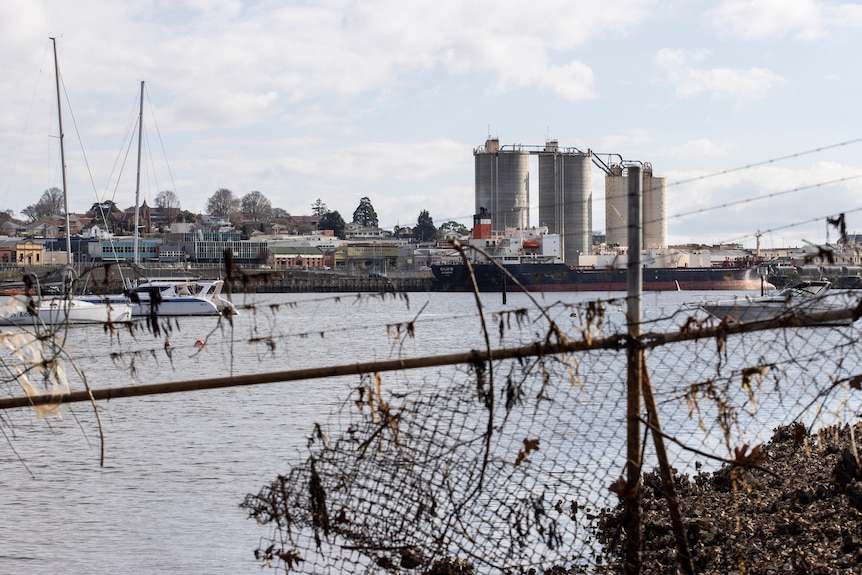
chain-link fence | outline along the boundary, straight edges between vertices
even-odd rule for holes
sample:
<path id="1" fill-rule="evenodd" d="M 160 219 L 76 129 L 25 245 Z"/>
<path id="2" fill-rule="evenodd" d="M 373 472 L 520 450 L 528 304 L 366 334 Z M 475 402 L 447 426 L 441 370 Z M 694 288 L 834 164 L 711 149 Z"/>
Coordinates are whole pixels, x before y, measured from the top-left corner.
<path id="1" fill-rule="evenodd" d="M 665 317 L 648 319 L 639 344 L 631 345 L 623 322 L 613 320 L 607 310 L 621 303 L 594 301 L 569 307 L 573 325 L 565 329 L 534 309 L 485 319 L 501 333 L 528 325 L 543 336 L 516 348 L 475 350 L 471 357 L 446 367 L 365 373 L 341 411 L 315 427 L 306 458 L 244 501 L 243 508 L 272 532 L 257 554 L 262 564 L 294 572 L 370 573 L 387 572 L 467 573 L 588 572 L 709 572 L 705 531 L 734 558 L 717 572 L 758 572 L 742 541 L 719 533 L 719 512 L 731 518 L 727 533 L 739 535 L 739 495 L 759 489 L 751 477 L 767 478 L 776 473 L 767 443 L 778 428 L 801 449 L 817 451 L 823 444 L 812 431 L 852 422 L 857 426 L 862 411 L 860 330 L 854 325 L 810 326 L 858 316 L 858 298 L 849 293 L 838 311 L 816 317 L 789 314 L 755 324 L 720 323 L 697 308 L 683 308 Z M 844 497 L 845 487 L 862 479 L 858 463 L 859 437 L 833 433 L 831 453 L 850 448 L 849 479 L 834 487 L 838 509 L 823 521 L 848 521 L 846 529 L 859 529 L 861 504 Z M 701 506 L 711 472 L 725 479 L 732 470 L 718 511 Z M 862 550 L 857 539 L 846 545 L 841 538 L 826 552 L 862 569 Z M 790 483 L 788 494 L 809 486 Z M 661 539 L 664 553 L 649 553 Z M 634 383 L 628 367 L 638 365 Z"/>
<path id="2" fill-rule="evenodd" d="M 284 462 L 285 472 L 242 501 L 242 508 L 262 525 L 262 543 L 255 553 L 262 566 L 298 573 L 530 573 L 676 573 L 859 572 L 862 558 L 862 468 L 859 464 L 862 371 L 859 292 L 848 292 L 828 311 L 805 315 L 789 313 L 755 323 L 720 322 L 698 307 L 657 307 L 648 314 L 637 341 L 628 336 L 624 301 L 529 301 L 524 307 L 472 312 L 473 325 L 483 325 L 485 343 L 451 346 L 451 353 L 270 373 L 253 373 L 203 381 L 106 389 L 68 389 L 60 338 L 26 330 L 3 334 L 9 388 L 28 383 L 28 398 L 0 398 L 0 409 L 78 400 L 95 401 L 155 393 L 335 376 L 353 376 L 353 390 L 341 408 L 309 429 L 307 457 Z M 247 342 L 273 349 L 282 344 L 274 333 L 280 306 L 259 306 L 242 309 L 258 326 Z M 115 364 L 128 371 L 145 371 L 154 357 L 173 357 L 167 341 L 164 348 L 118 352 Z M 395 349 L 416 333 L 414 323 L 390 323 L 385 330 Z M 291 313 L 300 314 L 313 302 L 292 302 Z M 179 328 L 168 322 L 160 325 L 160 337 Z"/>

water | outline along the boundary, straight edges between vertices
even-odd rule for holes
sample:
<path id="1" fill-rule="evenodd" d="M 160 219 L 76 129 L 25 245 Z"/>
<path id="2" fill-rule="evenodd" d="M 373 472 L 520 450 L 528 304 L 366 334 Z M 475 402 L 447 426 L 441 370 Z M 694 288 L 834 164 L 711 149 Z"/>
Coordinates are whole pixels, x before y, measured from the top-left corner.
<path id="1" fill-rule="evenodd" d="M 107 461 L 101 468 L 98 429 L 91 407 L 78 403 L 64 419 L 38 420 L 30 409 L 0 412 L 0 427 L 6 435 L 0 453 L 0 573 L 115 573 L 216 574 L 261 573 L 252 551 L 271 533 L 248 518 L 239 505 L 247 493 L 254 493 L 302 458 L 313 422 L 323 422 L 347 400 L 358 378 L 344 377 L 115 400 L 101 404 Z M 159 335 L 142 328 L 111 337 L 98 328 L 74 328 L 67 348 L 93 388 L 188 380 L 451 353 L 485 346 L 472 294 L 413 294 L 407 297 L 306 294 L 273 294 L 249 296 L 234 303 L 248 305 L 230 326 L 212 318 L 182 318 L 161 324 Z M 606 306 L 606 333 L 624 324 L 624 294 L 571 294 L 552 294 L 541 301 L 565 332 L 576 331 L 584 318 L 568 305 L 598 297 L 619 299 Z M 492 345 L 515 345 L 532 341 L 546 331 L 545 324 L 526 322 L 523 328 L 509 327 L 502 339 L 492 312 L 529 306 L 525 295 L 510 294 L 504 306 L 498 293 L 482 296 L 488 313 Z M 659 319 L 653 328 L 681 325 L 684 318 L 674 313 L 683 303 L 712 298 L 716 293 L 669 292 L 644 295 L 644 316 Z M 5 395 L 21 395 L 7 377 L 0 390 Z"/>

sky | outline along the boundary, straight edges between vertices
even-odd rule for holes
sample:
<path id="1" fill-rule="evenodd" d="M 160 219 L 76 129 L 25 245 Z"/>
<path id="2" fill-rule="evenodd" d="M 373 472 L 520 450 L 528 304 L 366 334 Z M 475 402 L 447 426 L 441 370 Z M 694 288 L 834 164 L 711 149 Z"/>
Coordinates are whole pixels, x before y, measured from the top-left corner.
<path id="1" fill-rule="evenodd" d="M 56 38 L 64 102 L 63 121 L 70 212 L 84 212 L 96 201 L 112 200 L 123 209 L 134 205 L 136 185 L 136 125 L 141 80 L 146 85 L 140 198 L 152 205 L 159 190 L 174 190 L 183 209 L 203 214 L 208 198 L 221 187 L 240 197 L 255 190 L 292 215 L 305 215 L 318 198 L 349 221 L 361 198 L 369 197 L 382 227 L 411 226 L 426 209 L 436 225 L 452 220 L 471 226 L 474 209 L 474 150 L 493 136 L 503 145 L 542 146 L 548 140 L 593 153 L 604 161 L 648 162 L 668 183 L 668 237 L 670 244 L 738 242 L 753 248 L 758 231 L 762 248 L 784 247 L 838 240 L 824 218 L 844 213 L 848 231 L 862 233 L 862 124 L 858 121 L 862 81 L 857 60 L 862 53 L 862 5 L 838 0 L 617 0 L 613 2 L 482 0 L 260 0 L 0 0 L 0 209 L 18 213 L 51 187 L 61 187 L 52 37 Z M 604 175 L 597 167 L 592 173 L 594 230 L 605 230 Z M 531 225 L 538 225 L 538 174 L 531 172 Z"/>

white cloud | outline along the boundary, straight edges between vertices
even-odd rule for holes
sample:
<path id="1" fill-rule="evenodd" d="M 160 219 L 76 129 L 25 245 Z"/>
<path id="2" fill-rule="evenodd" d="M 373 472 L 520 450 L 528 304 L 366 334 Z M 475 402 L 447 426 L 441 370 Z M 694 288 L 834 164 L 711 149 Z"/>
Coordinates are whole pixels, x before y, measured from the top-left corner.
<path id="1" fill-rule="evenodd" d="M 678 145 L 668 146 L 661 150 L 660 155 L 668 159 L 683 162 L 692 160 L 713 159 L 723 158 L 729 156 L 732 150 L 732 146 L 715 142 L 707 138 L 697 138 Z"/>
<path id="2" fill-rule="evenodd" d="M 711 175 L 705 172 L 675 171 L 667 172 L 668 189 L 668 231 L 674 238 L 671 243 L 683 243 L 697 237 L 705 241 L 746 241 L 751 243 L 757 230 L 773 234 L 777 237 L 808 238 L 812 241 L 824 241 L 825 223 L 817 219 L 843 212 L 858 206 L 858 190 L 862 182 L 862 170 L 839 162 L 822 161 L 794 168 L 763 166 L 712 177 L 697 178 Z M 853 224 L 861 219 L 854 215 L 847 218 L 853 230 L 862 228 Z M 787 245 L 786 240 L 776 240 L 779 245 Z M 686 182 L 679 185 L 672 185 L 676 181 Z M 805 210 L 799 210 L 800 205 L 808 206 Z"/>
<path id="3" fill-rule="evenodd" d="M 307 213 L 312 202 L 320 196 L 333 210 L 352 212 L 361 197 L 368 196 L 372 201 L 383 225 L 389 226 L 404 218 L 398 213 L 418 214 L 421 209 L 428 209 L 434 218 L 473 214 L 471 145 L 443 139 L 402 144 L 379 141 L 365 143 L 361 146 L 334 143 L 323 139 L 288 138 L 243 145 L 224 139 L 204 141 L 194 155 L 172 164 L 175 171 L 197 174 L 207 182 L 197 187 L 206 193 L 191 197 L 179 191 L 183 208 L 202 211 L 208 197 L 219 187 L 227 187 L 240 196 L 253 189 L 261 191 L 274 205 L 293 213 Z M 470 191 L 457 199 L 451 195 L 444 201 L 437 197 L 439 190 L 454 187 L 446 183 L 454 174 Z M 202 159 L 231 157 L 230 166 Z M 405 198 L 414 198 L 416 206 L 411 205 Z"/>
<path id="4" fill-rule="evenodd" d="M 752 100 L 765 97 L 772 88 L 783 81 L 781 77 L 766 69 L 754 67 L 746 70 L 727 68 L 702 68 L 690 67 L 690 62 L 698 62 L 706 59 L 709 53 L 704 51 L 694 51 L 674 50 L 666 48 L 658 51 L 654 59 L 663 76 L 662 80 L 674 85 L 677 96 L 686 98 L 702 93 L 707 93 L 716 99 Z"/>
<path id="5" fill-rule="evenodd" d="M 725 0 L 714 10 L 709 13 L 709 18 L 719 30 L 726 31 L 751 39 L 770 39 L 789 35 L 802 40 L 810 41 L 826 37 L 835 30 L 862 28 L 862 6 L 855 4 L 838 4 L 813 0 Z"/>
<path id="6" fill-rule="evenodd" d="M 819 36 L 822 32 L 821 9 L 815 0 L 725 0 L 712 12 L 711 17 L 719 28 L 723 28 L 748 38 L 766 38 L 780 36 L 792 32 L 808 38 Z"/>
<path id="7" fill-rule="evenodd" d="M 187 88 L 194 79 L 221 77 L 243 83 L 244 90 L 275 88 L 287 94 L 290 100 L 299 101 L 333 93 L 349 96 L 381 90 L 399 75 L 441 67 L 455 74 L 478 73 L 493 76 L 499 89 L 516 88 L 537 82 L 565 97 L 577 99 L 592 96 L 592 74 L 587 65 L 565 54 L 597 35 L 630 28 L 647 15 L 648 0 L 619 1 L 612 9 L 557 0 L 543 3 L 541 11 L 530 5 L 450 1 L 400 2 L 381 0 L 358 3 L 333 1 L 316 3 L 312 6 L 276 4 L 277 10 L 236 12 L 230 2 L 224 12 L 228 20 L 205 18 L 206 30 L 199 30 L 191 37 L 180 36 L 172 42 L 171 52 L 182 55 L 175 64 L 187 61 L 191 54 L 199 54 L 201 71 L 180 79 Z M 218 43 L 202 45 L 198 37 L 219 35 Z M 553 63 L 558 54 L 569 61 L 564 64 Z"/>
<path id="8" fill-rule="evenodd" d="M 760 68 L 751 68 L 747 70 L 738 70 L 727 68 L 716 68 L 712 69 L 690 69 L 683 72 L 677 80 L 677 94 L 685 98 L 704 92 L 710 93 L 712 97 L 720 99 L 726 98 L 748 100 L 763 98 L 773 86 L 782 81 L 781 77 L 767 70 Z"/>
<path id="9" fill-rule="evenodd" d="M 595 96 L 593 89 L 593 73 L 591 69 L 581 62 L 571 62 L 567 65 L 560 67 L 550 67 L 547 71 L 543 83 L 562 97 L 573 100 L 591 98 Z"/>
<path id="10" fill-rule="evenodd" d="M 650 146 L 654 141 L 654 136 L 650 131 L 643 129 L 631 129 L 604 136 L 594 148 L 601 152 L 612 151 L 623 154 L 629 160 L 628 154 L 639 148 L 643 149 Z"/>

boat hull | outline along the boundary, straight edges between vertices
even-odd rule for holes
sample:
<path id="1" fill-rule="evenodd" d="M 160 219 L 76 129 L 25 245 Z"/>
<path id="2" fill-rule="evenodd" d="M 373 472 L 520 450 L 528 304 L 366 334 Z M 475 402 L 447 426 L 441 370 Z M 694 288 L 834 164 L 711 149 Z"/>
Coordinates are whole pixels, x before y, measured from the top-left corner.
<path id="1" fill-rule="evenodd" d="M 705 304 L 701 307 L 716 318 L 733 323 L 751 323 L 776 320 L 780 318 L 794 318 L 806 325 L 819 326 L 845 326 L 854 324 L 854 319 L 850 317 L 834 320 L 822 320 L 816 319 L 830 312 L 842 309 L 840 305 L 832 305 L 825 301 L 805 303 L 793 306 L 781 301 L 758 302 L 748 302 L 741 300 L 737 302 L 719 302 L 712 304 Z"/>
<path id="2" fill-rule="evenodd" d="M 89 301 L 96 302 L 127 303 L 131 305 L 132 315 L 136 317 L 155 315 L 163 317 L 232 315 L 237 313 L 235 306 L 228 300 L 221 296 L 223 281 L 202 282 L 190 281 L 184 278 L 179 280 L 154 280 L 141 285 L 128 295 L 86 296 Z M 154 305 L 154 298 L 158 303 Z"/>
<path id="3" fill-rule="evenodd" d="M 20 303 L 12 304 L 20 310 L 0 317 L 0 325 L 9 326 L 30 326 L 37 324 L 48 326 L 58 326 L 68 324 L 103 324 L 128 322 L 131 318 L 131 305 L 119 303 L 95 303 L 79 299 L 49 298 L 38 301 L 32 309 L 27 309 L 27 301 L 19 295 L 14 297 L 20 298 Z"/>
<path id="4" fill-rule="evenodd" d="M 189 297 L 165 298 L 160 301 L 154 311 L 151 300 L 147 297 L 108 296 L 100 298 L 91 297 L 89 301 L 106 301 L 116 304 L 126 303 L 131 306 L 131 315 L 135 317 L 150 316 L 155 310 L 155 314 L 161 317 L 196 316 L 215 316 L 223 314 L 216 305 L 209 299 Z"/>
<path id="5" fill-rule="evenodd" d="M 563 264 L 522 263 L 504 266 L 508 273 L 529 291 L 627 291 L 627 271 L 623 269 L 590 269 L 573 267 Z M 763 281 L 757 267 L 712 267 L 708 268 L 643 268 L 643 289 L 651 291 L 696 290 L 747 290 L 760 289 Z M 431 265 L 432 272 L 444 291 L 473 291 L 473 286 L 468 269 L 464 264 L 449 265 Z M 478 289 L 484 291 L 518 290 L 517 285 L 494 264 L 474 264 L 472 267 Z"/>
<path id="6" fill-rule="evenodd" d="M 812 325 L 850 325 L 855 321 L 852 316 L 831 320 L 824 319 L 829 313 L 856 308 L 857 304 L 852 298 L 842 297 L 840 292 L 831 292 L 832 282 L 821 280 L 799 282 L 768 295 L 756 298 L 740 297 L 729 300 L 702 303 L 700 307 L 717 318 L 727 322 L 746 323 L 769 321 L 781 318 L 794 318 L 798 321 Z"/>

